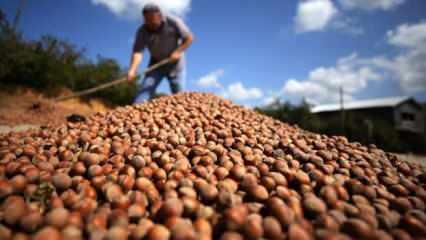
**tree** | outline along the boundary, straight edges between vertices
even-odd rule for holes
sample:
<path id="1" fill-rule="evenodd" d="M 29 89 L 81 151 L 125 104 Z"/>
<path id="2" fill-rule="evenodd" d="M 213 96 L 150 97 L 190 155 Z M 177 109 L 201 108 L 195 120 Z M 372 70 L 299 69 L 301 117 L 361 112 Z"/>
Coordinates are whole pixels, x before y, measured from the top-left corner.
<path id="1" fill-rule="evenodd" d="M 280 103 L 279 101 L 274 104 L 273 103 L 273 107 L 258 108 L 256 110 L 262 113 L 284 122 L 291 124 L 296 124 L 301 127 L 307 130 L 314 131 L 319 131 L 321 127 L 321 123 L 319 119 L 316 115 L 311 114 L 309 104 L 304 100 L 298 105 L 293 105 L 288 102 Z"/>
<path id="2" fill-rule="evenodd" d="M 124 73 L 119 64 L 113 59 L 99 56 L 94 63 L 85 56 L 85 50 L 77 47 L 68 41 L 60 39 L 51 35 L 42 36 L 39 40 L 31 41 L 27 41 L 22 38 L 20 33 L 15 31 L 11 25 L 7 20 L 5 14 L 0 10 L 0 56 L 0 84 L 4 85 L 17 86 L 23 86 L 36 89 L 49 96 L 56 96 L 61 93 L 62 89 L 69 89 L 73 91 L 79 91 L 112 81 L 120 77 Z M 136 87 L 131 84 L 124 84 L 102 91 L 89 96 L 85 98 L 97 97 L 112 105 L 123 105 L 131 103 L 136 93 Z"/>

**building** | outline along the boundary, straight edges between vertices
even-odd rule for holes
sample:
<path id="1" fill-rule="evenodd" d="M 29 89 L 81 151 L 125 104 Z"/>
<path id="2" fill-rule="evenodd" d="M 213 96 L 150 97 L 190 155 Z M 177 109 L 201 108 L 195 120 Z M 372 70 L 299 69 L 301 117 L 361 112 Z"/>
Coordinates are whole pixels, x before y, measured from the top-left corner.
<path id="1" fill-rule="evenodd" d="M 344 113 L 348 114 L 353 113 L 363 117 L 364 123 L 368 122 L 368 120 L 378 119 L 390 122 L 395 129 L 401 132 L 419 134 L 424 134 L 425 130 L 425 114 L 422 105 L 413 98 L 411 97 L 389 97 L 391 98 L 372 99 L 368 100 L 344 102 L 343 107 Z M 341 104 L 330 104 L 326 105 L 322 105 L 314 106 L 311 110 L 311 112 L 323 118 L 334 117 L 342 113 L 342 108 Z"/>

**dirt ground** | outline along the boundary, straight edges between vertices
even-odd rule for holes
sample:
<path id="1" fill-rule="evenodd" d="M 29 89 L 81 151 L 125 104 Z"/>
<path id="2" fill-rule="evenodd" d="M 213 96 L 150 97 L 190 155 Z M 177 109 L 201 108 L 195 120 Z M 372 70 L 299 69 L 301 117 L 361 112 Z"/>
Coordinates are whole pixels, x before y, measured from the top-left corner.
<path id="1" fill-rule="evenodd" d="M 426 155 L 407 154 L 406 154 L 397 154 L 399 158 L 405 161 L 412 162 L 416 162 L 422 165 L 426 168 Z"/>
<path id="2" fill-rule="evenodd" d="M 4 133 L 15 132 L 25 131 L 31 129 L 35 128 L 39 128 L 39 126 L 37 125 L 28 125 L 22 124 L 24 125 L 19 125 L 12 127 L 10 126 L 0 125 L 0 134 Z"/>
<path id="3" fill-rule="evenodd" d="M 66 117 L 72 114 L 77 114 L 85 116 L 98 112 L 106 111 L 109 109 L 104 104 L 97 100 L 92 100 L 88 102 L 84 102 L 78 99 L 67 100 L 67 101 L 56 103 L 33 91 L 21 89 L 11 93 L 0 90 L 0 131 L 14 130 L 24 130 L 30 127 L 48 125 L 56 125 L 66 121 Z M 12 128 L 18 126 L 20 126 L 16 129 Z"/>

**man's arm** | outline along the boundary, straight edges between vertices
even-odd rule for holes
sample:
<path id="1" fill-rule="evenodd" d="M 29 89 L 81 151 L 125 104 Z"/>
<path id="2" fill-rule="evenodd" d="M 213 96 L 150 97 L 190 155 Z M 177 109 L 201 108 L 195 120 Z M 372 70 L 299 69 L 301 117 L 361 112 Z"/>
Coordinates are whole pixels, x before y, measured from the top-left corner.
<path id="1" fill-rule="evenodd" d="M 130 69 L 129 67 L 127 78 L 130 83 L 136 79 L 137 71 L 143 59 L 143 53 L 145 46 L 145 41 L 142 30 L 143 29 L 139 28 L 136 34 L 135 41 L 133 46 L 133 50 L 130 63 Z"/>
<path id="2" fill-rule="evenodd" d="M 170 58 L 176 61 L 179 60 L 182 54 L 192 43 L 194 39 L 194 37 L 191 31 L 187 25 L 185 24 L 183 20 L 177 17 L 173 16 L 169 16 L 172 21 L 175 25 L 178 31 L 178 33 L 183 41 L 181 45 L 171 54 Z"/>
<path id="3" fill-rule="evenodd" d="M 194 38 L 192 34 L 190 34 L 178 48 L 171 54 L 170 58 L 176 61 L 179 60 L 182 54 L 192 43 Z"/>
<path id="4" fill-rule="evenodd" d="M 129 82 L 131 82 L 135 80 L 136 78 L 138 68 L 143 59 L 143 53 L 141 52 L 133 52 L 131 59 L 130 67 L 128 71 L 127 78 Z"/>

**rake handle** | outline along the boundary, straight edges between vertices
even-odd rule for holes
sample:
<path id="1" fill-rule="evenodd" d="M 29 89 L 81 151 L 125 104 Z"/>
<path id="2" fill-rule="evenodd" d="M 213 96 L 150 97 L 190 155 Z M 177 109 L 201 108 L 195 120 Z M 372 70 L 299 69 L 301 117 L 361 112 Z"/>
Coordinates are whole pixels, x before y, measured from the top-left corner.
<path id="1" fill-rule="evenodd" d="M 68 96 L 59 97 L 54 100 L 58 102 L 66 100 L 73 98 L 84 96 L 113 86 L 121 84 L 128 81 L 126 76 L 121 78 L 108 83 L 107 83 L 91 88 L 78 92 Z M 167 64 L 172 62 L 172 59 L 168 58 L 157 63 L 152 65 L 146 69 L 142 72 L 142 75 L 145 75 Z"/>

